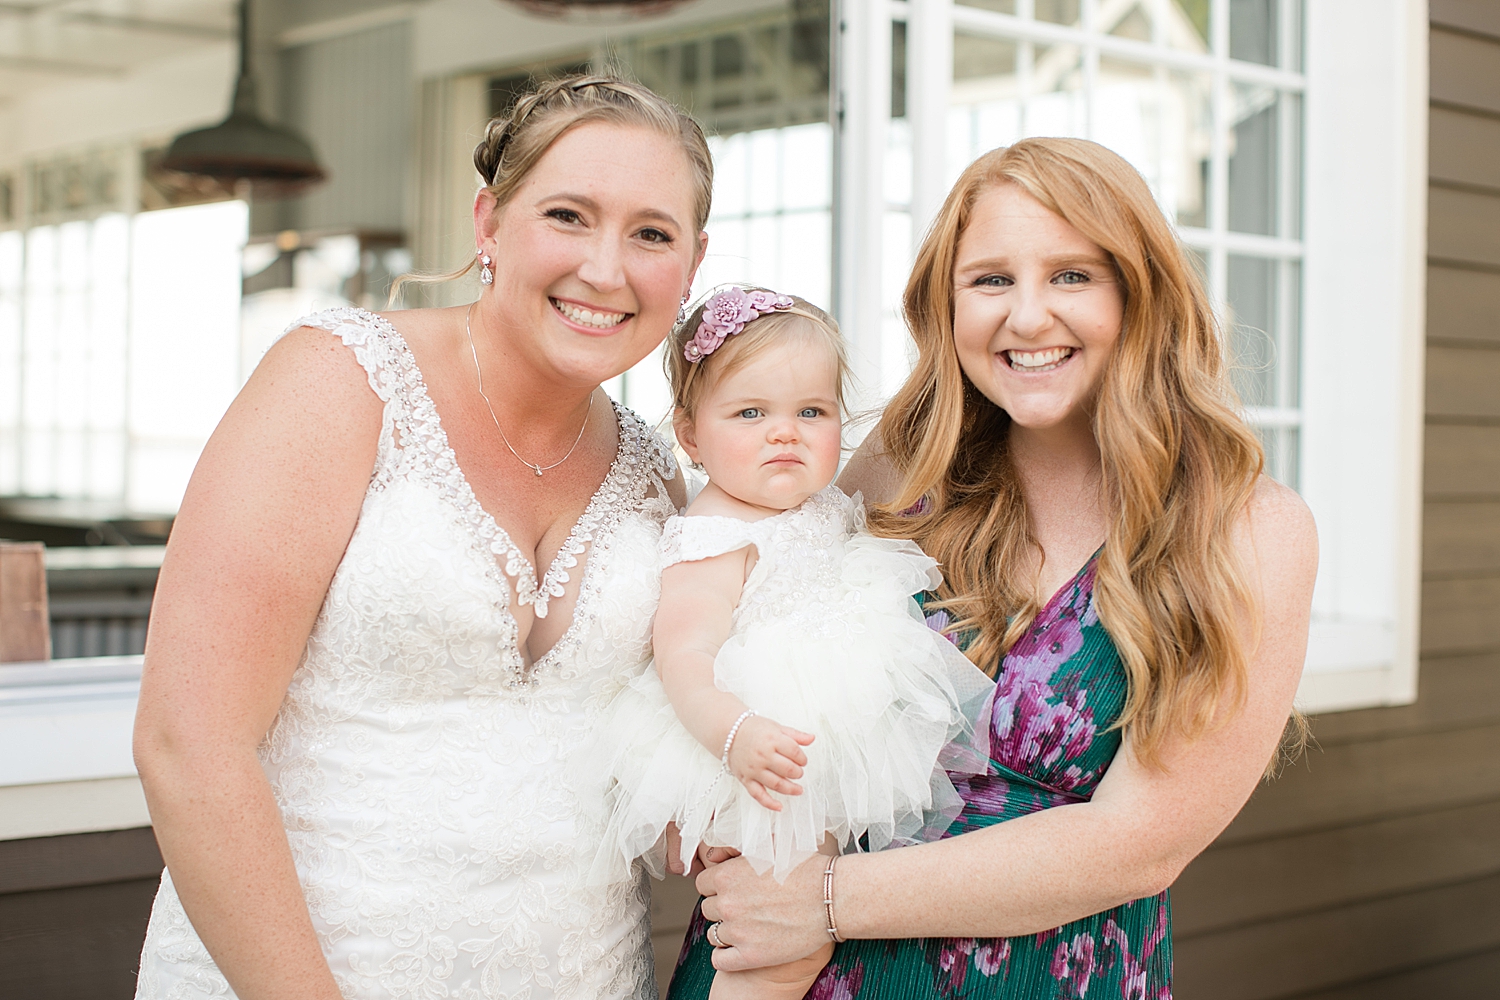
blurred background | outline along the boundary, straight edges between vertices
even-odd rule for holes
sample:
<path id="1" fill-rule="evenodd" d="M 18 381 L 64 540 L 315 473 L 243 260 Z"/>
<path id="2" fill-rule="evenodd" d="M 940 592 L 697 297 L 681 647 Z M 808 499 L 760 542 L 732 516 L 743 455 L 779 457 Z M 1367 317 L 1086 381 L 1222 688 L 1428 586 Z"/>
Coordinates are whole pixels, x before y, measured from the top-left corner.
<path id="1" fill-rule="evenodd" d="M 1268 473 L 1303 493 L 1319 521 L 1322 552 L 1313 634 L 1299 705 L 1312 714 L 1320 749 L 1257 797 L 1176 887 L 1178 995 L 1185 998 L 1500 997 L 1500 350 L 1500 4 L 1487 0 L 827 0 L 17 0 L 0 3 L 0 540 L 0 675 L 0 995 L 87 998 L 127 997 L 160 862 L 129 756 L 129 730 L 151 598 L 170 524 L 203 443 L 268 346 L 301 314 L 337 305 L 384 309 L 397 274 L 451 270 L 472 258 L 473 149 L 485 124 L 536 80 L 590 68 L 623 71 L 683 105 L 708 131 L 717 169 L 709 251 L 694 294 L 727 280 L 754 281 L 828 306 L 848 336 L 865 408 L 878 406 L 906 376 L 911 352 L 897 303 L 917 245 L 956 175 L 978 154 L 1028 135 L 1079 135 L 1108 145 L 1139 169 L 1198 265 L 1221 320 L 1245 412 L 1267 447 Z M 658 355 L 605 387 L 652 423 L 669 407 Z M 692 899 L 689 883 L 669 880 L 655 892 L 657 957 L 669 970 Z M 478 293 L 473 279 L 414 288 L 398 306 L 466 303 Z"/>

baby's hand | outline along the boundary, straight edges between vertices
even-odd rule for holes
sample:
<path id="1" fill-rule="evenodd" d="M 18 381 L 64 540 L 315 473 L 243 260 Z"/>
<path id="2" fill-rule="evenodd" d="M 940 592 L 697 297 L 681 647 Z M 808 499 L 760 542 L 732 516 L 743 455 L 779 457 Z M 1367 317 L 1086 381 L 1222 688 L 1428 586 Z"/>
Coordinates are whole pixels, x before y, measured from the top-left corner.
<path id="1" fill-rule="evenodd" d="M 746 788 L 757 802 L 774 811 L 780 811 L 783 805 L 769 794 L 773 791 L 789 795 L 800 795 L 804 789 L 792 779 L 801 777 L 808 758 L 801 748 L 812 743 L 815 736 L 779 724 L 768 718 L 756 715 L 745 719 L 736 734 L 728 755 L 728 764 L 732 773 Z"/>

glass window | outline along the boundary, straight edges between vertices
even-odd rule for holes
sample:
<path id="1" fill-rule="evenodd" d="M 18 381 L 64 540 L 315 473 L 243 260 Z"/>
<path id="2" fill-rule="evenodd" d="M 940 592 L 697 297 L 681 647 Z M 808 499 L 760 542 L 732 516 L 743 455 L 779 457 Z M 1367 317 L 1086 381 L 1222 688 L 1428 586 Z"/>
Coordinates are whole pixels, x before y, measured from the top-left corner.
<path id="1" fill-rule="evenodd" d="M 0 233 L 0 423 L 0 494 L 105 500 L 142 512 L 173 513 L 200 451 L 239 386 L 240 257 L 247 222 L 244 202 L 219 203 L 129 216 L 119 213 Z"/>

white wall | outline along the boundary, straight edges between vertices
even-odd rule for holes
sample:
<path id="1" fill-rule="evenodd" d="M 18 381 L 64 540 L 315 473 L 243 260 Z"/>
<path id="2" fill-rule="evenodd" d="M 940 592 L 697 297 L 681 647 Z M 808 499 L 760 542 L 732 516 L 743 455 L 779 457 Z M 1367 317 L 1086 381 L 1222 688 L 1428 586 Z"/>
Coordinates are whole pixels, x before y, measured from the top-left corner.
<path id="1" fill-rule="evenodd" d="M 99 144 L 157 138 L 165 139 L 184 129 L 212 124 L 225 116 L 229 107 L 235 71 L 233 46 L 229 42 L 211 44 L 188 55 L 150 65 L 140 71 L 117 78 L 81 80 L 27 93 L 0 114 L 0 166 L 11 166 L 38 154 Z"/>

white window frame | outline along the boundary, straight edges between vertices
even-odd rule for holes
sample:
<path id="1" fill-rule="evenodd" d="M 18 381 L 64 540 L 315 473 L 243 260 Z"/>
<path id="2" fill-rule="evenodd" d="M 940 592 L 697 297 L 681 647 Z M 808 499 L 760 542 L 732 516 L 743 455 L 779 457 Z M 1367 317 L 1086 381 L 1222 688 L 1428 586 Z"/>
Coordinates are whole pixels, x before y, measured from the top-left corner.
<path id="1" fill-rule="evenodd" d="M 1421 0 L 1306 0 L 1304 74 L 1236 62 L 1234 73 L 1305 94 L 1301 241 L 1226 233 L 1221 209 L 1211 230 L 1184 231 L 1185 240 L 1220 255 L 1253 242 L 1302 258 L 1301 411 L 1251 413 L 1260 424 L 1300 419 L 1299 485 L 1319 524 L 1321 549 L 1310 644 L 1297 704 L 1306 712 L 1323 712 L 1410 702 L 1416 698 L 1419 621 L 1427 168 L 1427 7 Z M 850 340 L 855 371 L 866 385 L 882 385 L 881 326 L 898 290 L 881 286 L 884 256 L 909 249 L 884 245 L 885 161 L 889 131 L 891 24 L 907 22 L 907 113 L 912 136 L 912 233 L 918 241 L 948 191 L 945 157 L 954 28 L 1005 24 L 1007 32 L 1049 42 L 1065 29 L 937 0 L 836 0 L 834 5 L 835 213 L 834 303 Z M 1226 100 L 1228 0 L 1214 0 L 1214 55 L 1174 53 L 1170 61 L 1218 73 L 1216 100 Z M 1225 301 L 1221 278 L 1210 291 L 1217 303 Z M 1224 178 L 1216 177 L 1214 198 L 1225 198 Z M 1127 48 L 1143 43 L 1111 39 L 1105 45 Z M 1084 0 L 1085 24 L 1094 0 Z"/>

